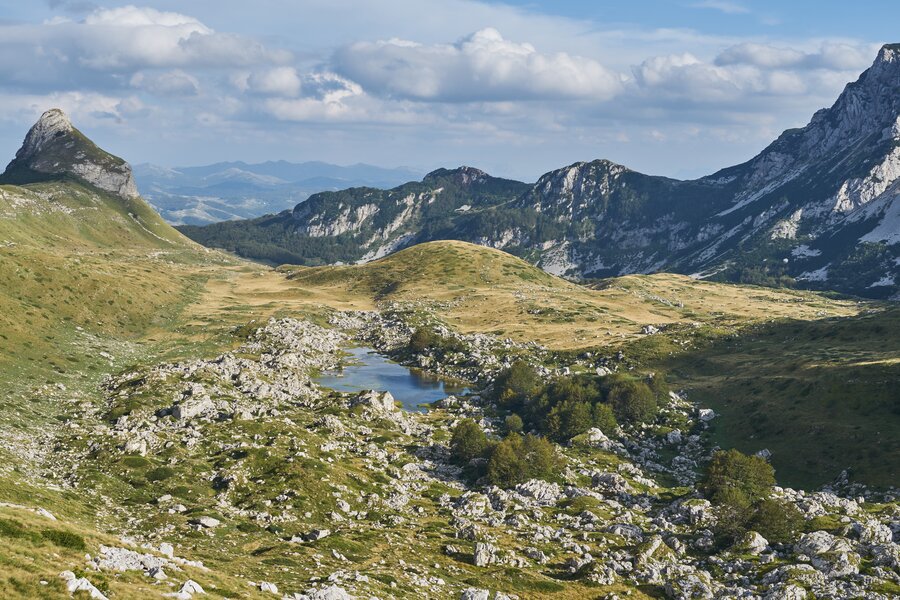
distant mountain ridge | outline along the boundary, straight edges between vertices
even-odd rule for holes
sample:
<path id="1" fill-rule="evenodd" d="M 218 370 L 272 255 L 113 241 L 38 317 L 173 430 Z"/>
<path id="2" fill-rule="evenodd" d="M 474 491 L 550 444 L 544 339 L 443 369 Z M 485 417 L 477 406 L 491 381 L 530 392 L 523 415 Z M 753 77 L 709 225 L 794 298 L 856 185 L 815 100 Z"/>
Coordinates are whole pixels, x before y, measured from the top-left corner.
<path id="1" fill-rule="evenodd" d="M 493 178 L 469 167 L 441 171 L 382 193 L 362 188 L 317 194 L 287 213 L 206 228 L 182 228 L 185 233 L 203 244 L 227 248 L 249 257 L 306 264 L 367 261 L 411 244 L 438 239 L 459 239 L 510 251 L 553 273 L 582 279 L 663 270 L 725 280 L 770 284 L 797 282 L 808 287 L 831 289 L 879 298 L 900 298 L 900 114 L 900 44 L 884 45 L 872 66 L 846 88 L 832 107 L 818 111 L 806 127 L 788 130 L 753 159 L 697 180 L 685 181 L 645 175 L 605 160 L 581 162 L 545 174 L 533 185 Z"/>
<path id="2" fill-rule="evenodd" d="M 242 161 L 216 163 L 202 166 L 169 168 L 146 163 L 135 166 L 135 174 L 142 193 L 160 212 L 167 221 L 176 224 L 204 224 L 233 219 L 251 218 L 287 209 L 317 192 L 359 186 L 389 188 L 421 176 L 420 172 L 405 168 L 384 168 L 362 163 L 344 166 L 315 161 L 296 163 L 281 160 L 250 164 Z"/>

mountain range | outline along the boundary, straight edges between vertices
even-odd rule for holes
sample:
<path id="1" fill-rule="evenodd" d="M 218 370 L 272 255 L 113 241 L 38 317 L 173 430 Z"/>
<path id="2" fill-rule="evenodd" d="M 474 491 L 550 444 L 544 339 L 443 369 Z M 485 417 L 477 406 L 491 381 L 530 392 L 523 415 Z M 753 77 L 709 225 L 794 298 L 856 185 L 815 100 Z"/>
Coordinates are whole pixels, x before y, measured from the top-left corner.
<path id="1" fill-rule="evenodd" d="M 727 281 L 828 289 L 876 298 L 900 298 L 900 87 L 900 45 L 884 45 L 872 66 L 845 89 L 832 107 L 816 112 L 807 126 L 788 130 L 751 160 L 695 180 L 685 181 L 642 174 L 606 160 L 579 162 L 545 174 L 533 185 L 493 177 L 472 167 L 434 171 L 421 180 L 386 190 L 363 187 L 315 194 L 289 211 L 249 220 L 180 229 L 191 238 L 206 245 L 225 248 L 251 258 L 311 265 L 340 262 L 365 262 L 410 245 L 430 240 L 456 239 L 502 249 L 522 257 L 552 273 L 578 279 L 668 271 Z"/>
<path id="2" fill-rule="evenodd" d="M 170 168 L 147 163 L 134 165 L 135 179 L 143 195 L 169 223 L 200 225 L 226 220 L 251 218 L 287 209 L 317 192 L 361 186 L 390 188 L 422 174 L 406 168 L 385 168 L 364 164 L 342 166 L 316 161 L 294 163 L 282 160 L 251 164 L 243 162 L 223 162 L 202 166 Z"/>

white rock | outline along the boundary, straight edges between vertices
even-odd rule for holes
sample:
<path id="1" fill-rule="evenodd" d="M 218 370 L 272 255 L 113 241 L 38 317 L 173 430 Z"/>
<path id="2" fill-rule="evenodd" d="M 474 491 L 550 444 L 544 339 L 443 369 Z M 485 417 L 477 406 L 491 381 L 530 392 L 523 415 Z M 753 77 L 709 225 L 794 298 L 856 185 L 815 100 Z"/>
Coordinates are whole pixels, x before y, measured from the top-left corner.
<path id="1" fill-rule="evenodd" d="M 748 531 L 738 543 L 735 548 L 753 555 L 758 555 L 765 551 L 768 546 L 768 541 L 761 535 L 757 532 L 753 531 Z"/>
<path id="2" fill-rule="evenodd" d="M 259 582 L 259 588 L 261 592 L 266 592 L 274 594 L 278 594 L 278 588 L 276 584 L 268 582 Z"/>
<path id="3" fill-rule="evenodd" d="M 205 592 L 201 586 L 196 582 L 190 579 L 185 581 L 181 588 L 180 587 L 179 593 L 191 595 L 196 594 L 205 594 Z"/>
<path id="4" fill-rule="evenodd" d="M 159 552 L 165 556 L 169 558 L 174 558 L 174 548 L 172 544 L 165 542 L 159 544 Z"/>
<path id="5" fill-rule="evenodd" d="M 67 591 L 71 593 L 80 592 L 87 592 L 90 598 L 98 600 L 107 600 L 107 597 L 86 578 L 79 578 L 71 571 L 62 571 L 59 576 L 66 582 Z"/>
<path id="6" fill-rule="evenodd" d="M 213 528 L 217 527 L 221 524 L 220 520 L 213 517 L 208 516 L 205 516 L 192 520 L 192 522 L 206 528 Z"/>
<path id="7" fill-rule="evenodd" d="M 709 422 L 717 416 L 715 412 L 711 409 L 706 408 L 702 408 L 698 410 L 698 416 L 701 421 L 705 422 Z"/>
<path id="8" fill-rule="evenodd" d="M 494 546 L 488 543 L 480 542 L 475 543 L 474 556 L 474 563 L 476 566 L 483 567 L 497 562 L 496 549 Z"/>

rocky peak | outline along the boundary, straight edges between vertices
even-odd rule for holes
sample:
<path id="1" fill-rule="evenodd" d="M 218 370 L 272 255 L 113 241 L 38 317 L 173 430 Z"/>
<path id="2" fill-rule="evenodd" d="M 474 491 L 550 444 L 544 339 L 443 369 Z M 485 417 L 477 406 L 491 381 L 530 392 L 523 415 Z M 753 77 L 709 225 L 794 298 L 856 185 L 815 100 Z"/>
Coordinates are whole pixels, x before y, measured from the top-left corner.
<path id="1" fill-rule="evenodd" d="M 455 169 L 447 169 L 443 168 L 430 172 L 423 178 L 423 182 L 427 182 L 431 180 L 450 178 L 460 185 L 465 186 L 475 183 L 481 183 L 490 177 L 487 173 L 477 168 L 466 166 L 462 166 Z"/>
<path id="2" fill-rule="evenodd" d="M 895 43 L 893 44 L 886 44 L 882 46 L 876 59 L 873 67 L 900 69 L 900 43 Z"/>
<path id="3" fill-rule="evenodd" d="M 27 160 L 40 152 L 45 146 L 56 138 L 72 132 L 74 128 L 68 116 L 61 110 L 57 108 L 52 108 L 43 113 L 39 119 L 28 132 L 22 146 L 16 153 L 16 160 Z"/>
<path id="4" fill-rule="evenodd" d="M 626 167 L 605 159 L 600 159 L 588 162 L 578 162 L 563 168 L 552 171 L 542 176 L 534 186 L 534 190 L 540 194 L 564 197 L 592 195 L 596 192 L 607 193 L 619 175 L 628 171 Z"/>
<path id="5" fill-rule="evenodd" d="M 849 83 L 832 108 L 816 112 L 809 126 L 840 132 L 843 136 L 830 136 L 836 141 L 841 137 L 850 139 L 864 137 L 876 133 L 880 135 L 885 127 L 894 123 L 900 115 L 900 45 L 884 45 L 872 66 L 863 73 L 856 82 Z"/>
<path id="6" fill-rule="evenodd" d="M 709 181 L 732 181 L 738 178 L 742 191 L 735 196 L 736 203 L 758 198 L 809 171 L 816 180 L 821 181 L 821 174 L 815 174 L 815 170 L 825 164 L 836 182 L 835 189 L 854 171 L 856 165 L 867 163 L 878 164 L 892 150 L 891 144 L 900 138 L 900 44 L 883 46 L 872 66 L 861 74 L 857 80 L 848 84 L 832 106 L 817 111 L 805 127 L 786 131 L 763 151 L 747 163 L 722 170 L 705 179 Z M 839 168 L 834 166 L 843 162 L 847 163 Z M 848 156 L 855 158 L 846 162 Z"/>
<path id="7" fill-rule="evenodd" d="M 27 134 L 21 147 L 0 178 L 0 182 L 19 184 L 33 183 L 68 176 L 76 177 L 98 188 L 125 198 L 134 198 L 139 196 L 129 163 L 101 149 L 74 127 L 66 114 L 57 107 L 43 113 Z"/>

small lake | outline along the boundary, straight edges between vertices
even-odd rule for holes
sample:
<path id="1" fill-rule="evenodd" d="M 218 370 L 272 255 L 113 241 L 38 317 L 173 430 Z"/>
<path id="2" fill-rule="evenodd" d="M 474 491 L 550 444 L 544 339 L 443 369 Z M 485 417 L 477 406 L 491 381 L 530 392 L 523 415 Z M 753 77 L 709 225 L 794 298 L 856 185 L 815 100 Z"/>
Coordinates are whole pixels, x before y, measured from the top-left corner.
<path id="1" fill-rule="evenodd" d="M 423 406 L 444 398 L 449 395 L 465 393 L 467 389 L 441 380 L 425 376 L 420 372 L 393 362 L 369 348 L 357 347 L 346 350 L 350 354 L 349 363 L 342 370 L 324 372 L 314 380 L 320 386 L 341 392 L 357 392 L 367 390 L 387 391 L 409 411 L 424 411 L 428 408 Z"/>

